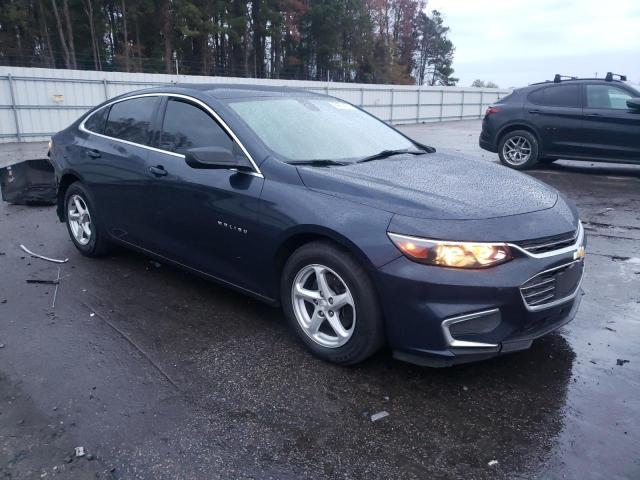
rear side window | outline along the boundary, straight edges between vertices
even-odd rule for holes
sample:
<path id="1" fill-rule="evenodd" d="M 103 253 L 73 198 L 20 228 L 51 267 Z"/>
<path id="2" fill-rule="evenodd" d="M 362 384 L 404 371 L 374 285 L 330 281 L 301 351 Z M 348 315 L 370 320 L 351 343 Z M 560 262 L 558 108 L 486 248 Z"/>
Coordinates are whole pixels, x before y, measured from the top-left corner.
<path id="1" fill-rule="evenodd" d="M 626 101 L 632 98 L 630 94 L 624 90 L 613 86 L 605 85 L 587 85 L 586 88 L 587 106 L 591 108 L 620 109 L 626 110 L 628 108 Z"/>
<path id="2" fill-rule="evenodd" d="M 160 148 L 182 154 L 188 149 L 193 148 L 211 146 L 227 146 L 232 149 L 233 141 L 211 116 L 197 106 L 187 102 L 175 99 L 170 99 L 167 104 L 160 142 Z"/>
<path id="3" fill-rule="evenodd" d="M 581 107 L 581 85 L 559 85 L 557 86 L 551 86 L 540 89 L 530 93 L 528 97 L 530 102 L 538 105 L 549 106 L 576 107 Z"/>
<path id="4" fill-rule="evenodd" d="M 84 127 L 88 130 L 92 132 L 102 134 L 104 131 L 107 115 L 109 108 L 105 107 L 92 114 L 84 123 Z"/>
<path id="5" fill-rule="evenodd" d="M 147 144 L 150 126 L 157 99 L 156 97 L 142 97 L 123 101 L 113 104 L 109 112 L 105 128 L 105 135 L 119 139 L 141 144 Z"/>

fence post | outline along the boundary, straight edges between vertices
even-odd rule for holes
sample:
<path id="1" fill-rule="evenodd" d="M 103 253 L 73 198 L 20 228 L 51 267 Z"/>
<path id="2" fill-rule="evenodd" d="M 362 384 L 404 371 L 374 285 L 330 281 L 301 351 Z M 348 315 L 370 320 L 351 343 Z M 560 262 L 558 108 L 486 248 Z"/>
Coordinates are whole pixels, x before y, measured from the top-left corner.
<path id="1" fill-rule="evenodd" d="M 109 98 L 108 93 L 108 87 L 106 78 L 102 81 L 103 83 L 105 99 L 106 100 L 110 99 Z"/>
<path id="2" fill-rule="evenodd" d="M 16 100 L 13 85 L 12 73 L 8 73 L 8 81 L 10 93 L 11 102 L 11 106 L 13 113 L 16 132 L 17 141 L 22 143 L 22 140 L 19 122 L 19 118 L 17 110 Z"/>
<path id="3" fill-rule="evenodd" d="M 483 112 L 483 104 L 484 92 L 485 91 L 481 90 L 480 95 L 480 111 L 479 115 L 481 119 L 482 118 Z"/>
<path id="4" fill-rule="evenodd" d="M 362 86 L 360 89 L 360 107 L 362 108 L 364 105 L 364 89 Z"/>
<path id="5" fill-rule="evenodd" d="M 416 123 L 420 123 L 420 118 L 421 96 L 421 92 L 420 88 L 418 88 L 417 93 L 417 104 L 416 119 Z"/>
<path id="6" fill-rule="evenodd" d="M 395 89 L 391 88 L 390 93 L 391 93 L 390 112 L 390 118 L 389 123 L 392 124 L 393 124 L 394 103 L 394 90 Z"/>
<path id="7" fill-rule="evenodd" d="M 464 117 L 464 112 L 465 96 L 465 92 L 463 89 L 462 93 L 461 108 L 460 116 L 460 120 L 462 120 Z"/>
<path id="8" fill-rule="evenodd" d="M 444 96 L 444 90 L 442 86 L 440 92 L 441 93 L 440 98 L 440 105 L 439 120 L 440 122 L 443 120 L 443 116 Z"/>

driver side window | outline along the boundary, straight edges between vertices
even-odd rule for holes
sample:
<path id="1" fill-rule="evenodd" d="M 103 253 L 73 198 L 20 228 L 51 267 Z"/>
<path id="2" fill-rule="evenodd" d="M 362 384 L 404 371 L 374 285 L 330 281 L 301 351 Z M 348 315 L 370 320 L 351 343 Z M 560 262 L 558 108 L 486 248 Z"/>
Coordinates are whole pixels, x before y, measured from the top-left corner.
<path id="1" fill-rule="evenodd" d="M 211 146 L 218 146 L 233 149 L 233 141 L 211 116 L 197 106 L 179 99 L 170 98 L 165 113 L 159 147 L 164 150 L 184 154 L 187 149 Z"/>
<path id="2" fill-rule="evenodd" d="M 590 108 L 607 109 L 622 109 L 626 110 L 628 108 L 626 101 L 632 98 L 630 94 L 623 90 L 614 86 L 602 85 L 586 85 L 587 101 L 587 106 Z"/>

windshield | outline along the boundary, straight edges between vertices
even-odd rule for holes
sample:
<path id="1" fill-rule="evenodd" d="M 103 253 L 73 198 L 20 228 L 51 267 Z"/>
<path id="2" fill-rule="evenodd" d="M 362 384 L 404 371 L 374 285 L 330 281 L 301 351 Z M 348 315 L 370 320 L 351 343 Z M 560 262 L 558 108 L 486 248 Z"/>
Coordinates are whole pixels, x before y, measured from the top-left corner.
<path id="1" fill-rule="evenodd" d="M 295 97 L 277 98 L 270 97 L 233 100 L 229 102 L 230 108 L 239 115 L 268 148 L 287 161 L 298 162 L 315 160 L 349 162 L 371 156 L 386 150 L 417 150 L 416 145 L 381 121 L 338 99 L 306 97 Z"/>

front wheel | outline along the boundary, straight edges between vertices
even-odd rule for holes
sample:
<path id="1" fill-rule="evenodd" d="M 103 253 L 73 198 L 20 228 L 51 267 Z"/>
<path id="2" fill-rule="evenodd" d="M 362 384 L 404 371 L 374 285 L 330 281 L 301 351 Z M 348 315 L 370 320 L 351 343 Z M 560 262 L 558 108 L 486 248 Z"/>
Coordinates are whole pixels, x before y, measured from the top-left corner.
<path id="1" fill-rule="evenodd" d="M 327 242 L 318 241 L 304 245 L 294 252 L 285 264 L 281 281 L 281 302 L 290 325 L 307 348 L 318 357 L 337 364 L 352 365 L 362 361 L 377 351 L 383 343 L 384 339 L 382 314 L 373 283 L 365 269 L 346 252 Z"/>
<path id="2" fill-rule="evenodd" d="M 538 162 L 539 148 L 537 139 L 533 134 L 525 130 L 516 130 L 506 134 L 501 138 L 498 151 L 501 162 L 505 165 L 518 170 L 524 170 L 532 167 Z"/>

